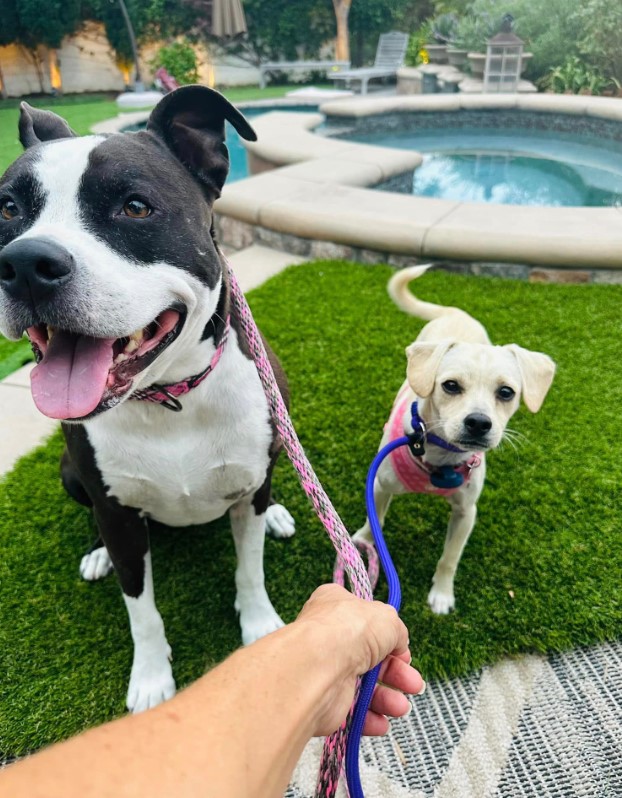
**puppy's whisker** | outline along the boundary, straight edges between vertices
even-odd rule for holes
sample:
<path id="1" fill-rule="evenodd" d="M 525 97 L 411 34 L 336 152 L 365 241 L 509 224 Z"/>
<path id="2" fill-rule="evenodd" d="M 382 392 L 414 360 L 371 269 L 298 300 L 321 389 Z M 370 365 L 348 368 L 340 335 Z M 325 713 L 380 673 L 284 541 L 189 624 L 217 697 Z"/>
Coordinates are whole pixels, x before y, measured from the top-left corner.
<path id="1" fill-rule="evenodd" d="M 518 451 L 519 447 L 525 444 L 527 440 L 525 436 L 513 430 L 506 429 L 502 437 L 501 444 L 502 445 L 505 443 L 509 444 L 515 451 Z"/>
<path id="2" fill-rule="evenodd" d="M 517 441 L 523 444 L 528 442 L 529 440 L 527 436 L 520 432 L 515 430 L 506 428 L 504 435 L 507 437 Z"/>

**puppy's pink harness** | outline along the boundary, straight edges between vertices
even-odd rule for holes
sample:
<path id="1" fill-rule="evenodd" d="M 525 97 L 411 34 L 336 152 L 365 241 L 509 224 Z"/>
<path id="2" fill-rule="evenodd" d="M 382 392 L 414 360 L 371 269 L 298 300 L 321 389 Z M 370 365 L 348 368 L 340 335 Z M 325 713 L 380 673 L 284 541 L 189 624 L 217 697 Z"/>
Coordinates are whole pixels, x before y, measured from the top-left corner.
<path id="1" fill-rule="evenodd" d="M 443 496 L 450 496 L 460 488 L 438 488 L 431 483 L 431 473 L 433 469 L 420 458 L 413 455 L 408 446 L 400 446 L 391 452 L 390 458 L 395 473 L 401 483 L 408 492 L 415 493 L 431 493 Z M 408 386 L 398 395 L 385 429 L 389 431 L 389 443 L 405 435 L 404 424 L 404 417 L 411 403 Z M 481 464 L 482 453 L 474 453 L 471 458 L 453 470 L 463 475 L 464 480 L 463 485 L 469 481 L 472 470 Z"/>

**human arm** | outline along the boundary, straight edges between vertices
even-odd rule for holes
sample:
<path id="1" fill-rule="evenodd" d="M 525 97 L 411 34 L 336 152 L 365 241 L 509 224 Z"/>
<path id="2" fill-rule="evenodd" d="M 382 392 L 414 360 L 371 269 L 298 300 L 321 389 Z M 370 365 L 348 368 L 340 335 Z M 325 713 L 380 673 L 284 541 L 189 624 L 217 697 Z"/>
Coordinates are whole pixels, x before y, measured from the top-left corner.
<path id="1" fill-rule="evenodd" d="M 363 602 L 337 586 L 323 586 L 314 593 L 295 622 L 237 652 L 173 699 L 141 715 L 128 716 L 85 733 L 12 766 L 0 775 L 0 794 L 20 798 L 127 798 L 145 794 L 153 798 L 268 798 L 281 796 L 305 744 L 313 736 L 330 733 L 343 721 L 354 695 L 356 677 L 390 655 L 383 667 L 382 680 L 400 690 L 417 693 L 424 687 L 421 678 L 408 664 L 407 632 L 394 610 L 378 602 Z M 411 706 L 403 695 L 386 687 L 378 687 L 366 725 L 367 733 L 383 733 L 388 725 L 384 714 L 403 715 Z"/>

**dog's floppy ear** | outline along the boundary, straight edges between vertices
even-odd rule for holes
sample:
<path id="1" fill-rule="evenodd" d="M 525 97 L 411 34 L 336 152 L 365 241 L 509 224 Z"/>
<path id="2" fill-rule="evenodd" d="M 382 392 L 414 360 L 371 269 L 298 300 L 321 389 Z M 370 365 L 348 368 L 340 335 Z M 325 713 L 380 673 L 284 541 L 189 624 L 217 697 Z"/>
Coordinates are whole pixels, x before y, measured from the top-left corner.
<path id="1" fill-rule="evenodd" d="M 256 141 L 256 134 L 242 114 L 217 91 L 200 85 L 183 86 L 168 94 L 160 101 L 151 114 L 146 129 L 162 138 L 173 153 L 199 180 L 213 198 L 218 197 L 226 178 L 229 167 L 228 151 L 225 145 L 225 120 L 229 121 L 245 140 Z"/>
<path id="2" fill-rule="evenodd" d="M 26 149 L 40 143 L 60 139 L 73 137 L 77 135 L 61 117 L 51 112 L 34 108 L 25 102 L 20 103 L 19 136 L 22 146 Z"/>
<path id="3" fill-rule="evenodd" d="M 441 361 L 446 353 L 455 342 L 449 340 L 431 343 L 420 343 L 414 342 L 405 349 L 408 361 L 407 368 L 407 379 L 414 392 L 423 399 L 433 392 L 437 372 Z"/>
<path id="4" fill-rule="evenodd" d="M 522 381 L 522 397 L 527 408 L 533 413 L 537 412 L 540 408 L 552 383 L 556 367 L 554 361 L 548 356 L 542 353 L 527 350 L 515 344 L 509 344 L 506 348 L 511 351 L 517 360 Z"/>

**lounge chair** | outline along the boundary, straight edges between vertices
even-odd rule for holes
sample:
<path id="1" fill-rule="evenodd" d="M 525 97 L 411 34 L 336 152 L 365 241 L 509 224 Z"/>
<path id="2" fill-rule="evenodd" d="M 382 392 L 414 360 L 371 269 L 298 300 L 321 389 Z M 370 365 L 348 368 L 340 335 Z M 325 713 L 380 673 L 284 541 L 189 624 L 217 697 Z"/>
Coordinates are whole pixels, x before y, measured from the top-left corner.
<path id="1" fill-rule="evenodd" d="M 344 80 L 348 86 L 352 81 L 361 81 L 361 94 L 366 94 L 369 80 L 394 76 L 402 65 L 407 49 L 409 37 L 407 33 L 393 31 L 380 35 L 375 58 L 374 66 L 342 71 L 327 76 L 333 80 Z"/>

